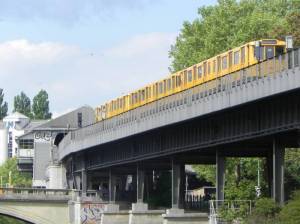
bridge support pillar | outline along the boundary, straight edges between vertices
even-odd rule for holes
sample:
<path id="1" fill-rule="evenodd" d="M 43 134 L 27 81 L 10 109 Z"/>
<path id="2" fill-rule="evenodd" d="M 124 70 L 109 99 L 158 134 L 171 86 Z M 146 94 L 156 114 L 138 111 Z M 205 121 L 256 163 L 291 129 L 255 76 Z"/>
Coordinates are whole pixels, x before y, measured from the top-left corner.
<path id="1" fill-rule="evenodd" d="M 145 175 L 144 171 L 141 170 L 137 164 L 137 203 L 143 203 L 144 195 L 145 179 Z"/>
<path id="2" fill-rule="evenodd" d="M 166 213 L 167 215 L 178 214 L 184 214 L 184 209 L 181 208 L 183 202 L 181 201 L 182 197 L 181 192 L 183 189 L 181 189 L 183 185 L 181 182 L 184 181 L 181 177 L 182 177 L 181 173 L 184 172 L 181 164 L 176 164 L 174 160 L 172 158 L 172 168 L 171 172 L 172 186 L 172 207 L 171 209 L 167 209 Z"/>
<path id="3" fill-rule="evenodd" d="M 81 171 L 81 176 L 82 190 L 81 188 L 82 192 L 82 196 L 86 196 L 87 190 L 87 172 L 85 169 Z"/>
<path id="4" fill-rule="evenodd" d="M 224 194 L 225 176 L 225 157 L 220 155 L 218 151 L 216 151 L 216 200 L 224 200 Z"/>
<path id="5" fill-rule="evenodd" d="M 116 200 L 116 176 L 113 174 L 111 168 L 109 171 L 109 202 L 110 204 L 114 204 Z"/>
<path id="6" fill-rule="evenodd" d="M 272 191 L 272 198 L 277 202 L 282 205 L 284 202 L 284 161 L 285 149 L 284 147 L 280 145 L 274 140 L 273 142 L 272 155 L 272 166 L 273 170 L 272 187 L 271 193 Z"/>

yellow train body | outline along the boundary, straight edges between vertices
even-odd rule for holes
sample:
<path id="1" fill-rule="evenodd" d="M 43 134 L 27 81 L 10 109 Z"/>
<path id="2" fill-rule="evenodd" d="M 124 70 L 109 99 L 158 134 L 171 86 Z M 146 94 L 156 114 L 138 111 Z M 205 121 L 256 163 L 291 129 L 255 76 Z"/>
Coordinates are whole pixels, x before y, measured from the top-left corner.
<path id="1" fill-rule="evenodd" d="M 272 39 L 262 39 L 264 40 L 253 41 L 225 52 L 182 70 L 172 74 L 165 78 L 121 97 L 110 101 L 103 105 L 96 108 L 96 120 L 100 121 L 120 114 L 160 99 L 162 98 L 210 81 L 232 73 L 255 64 L 259 62 L 276 56 L 285 52 L 285 42 L 283 41 Z"/>

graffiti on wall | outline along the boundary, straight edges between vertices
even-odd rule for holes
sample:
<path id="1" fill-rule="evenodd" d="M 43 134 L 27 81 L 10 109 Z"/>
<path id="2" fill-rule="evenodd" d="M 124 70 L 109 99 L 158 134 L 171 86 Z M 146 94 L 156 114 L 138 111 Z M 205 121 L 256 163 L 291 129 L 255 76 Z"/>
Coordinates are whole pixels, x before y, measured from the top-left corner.
<path id="1" fill-rule="evenodd" d="M 104 204 L 94 203 L 88 203 L 86 204 L 82 204 L 81 207 L 81 224 L 97 224 L 101 223 L 101 214 L 103 213 L 104 209 Z"/>
<path id="2" fill-rule="evenodd" d="M 52 136 L 52 133 L 49 131 L 38 131 L 40 132 L 35 132 L 34 137 L 36 141 L 50 141 Z"/>

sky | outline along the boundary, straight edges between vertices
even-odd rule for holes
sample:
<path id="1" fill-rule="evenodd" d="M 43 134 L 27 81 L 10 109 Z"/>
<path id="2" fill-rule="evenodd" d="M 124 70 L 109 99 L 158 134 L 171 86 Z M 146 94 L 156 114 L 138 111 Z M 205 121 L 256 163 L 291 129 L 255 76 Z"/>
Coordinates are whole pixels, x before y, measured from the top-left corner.
<path id="1" fill-rule="evenodd" d="M 184 21 L 191 21 L 197 18 L 197 9 L 201 6 L 215 4 L 217 0 L 0 0 L 0 88 L 4 89 L 5 99 L 9 105 L 9 112 L 13 111 L 13 98 L 22 91 L 32 99 L 41 89 L 45 89 L 49 94 L 50 110 L 55 117 L 84 105 L 95 107 L 115 98 L 166 76 L 171 62 L 167 54 L 171 46 L 175 41 Z"/>

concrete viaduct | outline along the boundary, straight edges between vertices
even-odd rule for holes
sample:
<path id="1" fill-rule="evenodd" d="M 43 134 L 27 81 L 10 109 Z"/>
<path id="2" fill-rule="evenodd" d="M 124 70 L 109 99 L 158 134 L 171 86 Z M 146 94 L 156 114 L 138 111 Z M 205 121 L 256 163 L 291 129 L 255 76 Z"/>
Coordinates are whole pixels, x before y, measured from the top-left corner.
<path id="1" fill-rule="evenodd" d="M 83 199 L 100 184 L 99 180 L 107 181 L 107 201 L 98 207 L 101 212 L 101 223 L 191 223 L 196 221 L 200 223 L 207 223 L 207 216 L 200 213 L 185 213 L 182 208 L 184 189 L 184 164 L 216 164 L 216 200 L 224 200 L 224 193 L 226 157 L 267 157 L 270 195 L 279 203 L 284 203 L 284 152 L 286 147 L 299 147 L 300 109 L 300 49 L 295 49 L 279 57 L 271 59 L 221 78 L 168 97 L 120 115 L 71 132 L 59 143 L 59 158 L 66 168 L 69 188 L 76 188 Z M 172 194 L 172 206 L 166 210 L 151 210 L 145 202 L 145 188 L 152 184 L 150 176 L 153 176 L 153 171 L 162 171 L 170 169 L 172 180 L 170 186 Z M 131 175 L 135 195 L 127 201 L 133 203 L 130 207 L 130 211 L 122 211 L 122 204 L 118 203 L 118 191 L 123 188 L 122 181 L 127 175 Z M 76 209 L 76 199 L 73 204 L 69 202 L 72 207 L 68 222 L 76 223 L 74 216 Z M 8 215 L 19 217 L 17 213 Z"/>

